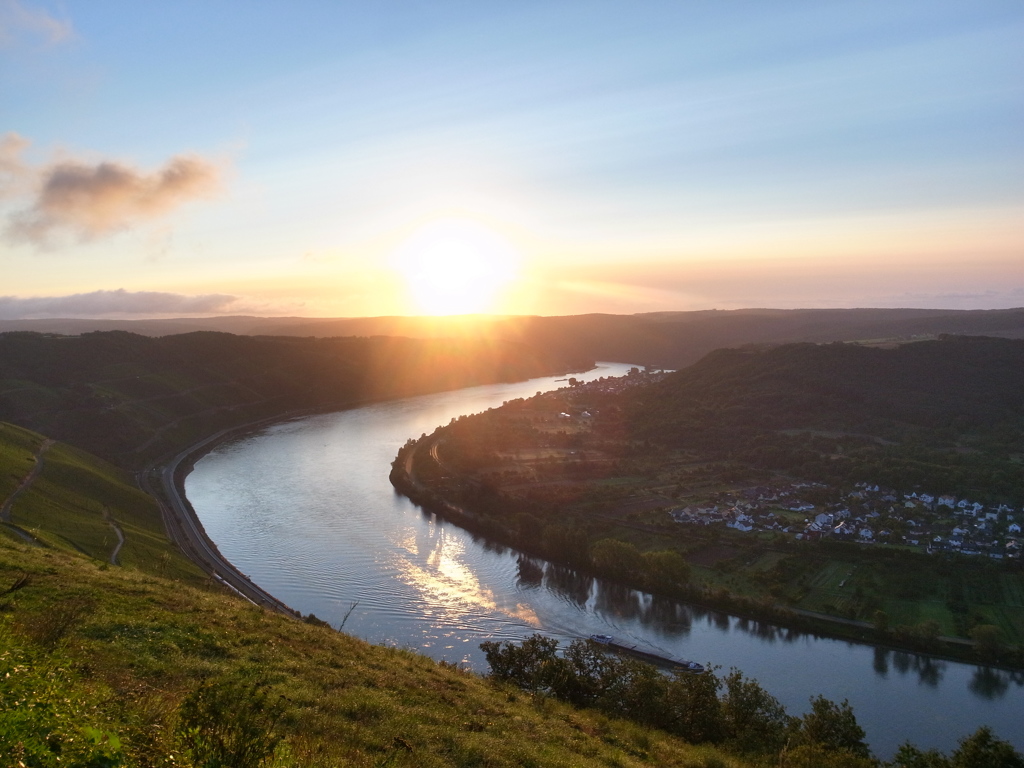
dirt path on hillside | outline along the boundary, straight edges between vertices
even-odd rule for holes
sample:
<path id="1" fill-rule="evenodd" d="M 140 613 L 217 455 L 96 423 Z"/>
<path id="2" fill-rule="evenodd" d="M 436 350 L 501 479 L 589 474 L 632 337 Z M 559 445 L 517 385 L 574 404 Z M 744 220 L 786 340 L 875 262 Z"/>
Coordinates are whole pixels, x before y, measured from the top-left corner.
<path id="1" fill-rule="evenodd" d="M 118 538 L 118 543 L 115 547 L 110 556 L 109 561 L 111 565 L 118 565 L 118 556 L 121 549 L 125 542 L 125 537 L 122 530 L 112 516 L 109 507 L 104 506 L 103 511 L 103 517 L 114 530 Z"/>
<path id="2" fill-rule="evenodd" d="M 44 465 L 44 458 L 45 454 L 48 450 L 56 441 L 49 439 L 45 439 L 41 444 L 35 455 L 35 464 L 28 474 L 24 477 L 18 486 L 5 501 L 0 509 L 0 521 L 7 523 L 11 523 L 11 509 L 14 502 L 19 496 L 29 488 L 41 472 Z"/>

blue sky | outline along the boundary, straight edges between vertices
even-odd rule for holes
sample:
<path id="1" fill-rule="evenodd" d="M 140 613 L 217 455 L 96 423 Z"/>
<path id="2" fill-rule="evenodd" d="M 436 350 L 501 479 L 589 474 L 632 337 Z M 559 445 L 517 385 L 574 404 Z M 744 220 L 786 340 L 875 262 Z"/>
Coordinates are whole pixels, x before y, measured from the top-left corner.
<path id="1" fill-rule="evenodd" d="M 779 306 L 906 306 L 997 307 L 1024 306 L 1024 4 L 1018 2 L 780 3 L 144 3 L 0 1 L 0 133 L 7 133 L 2 177 L 1 314 L 39 312 L 38 297 L 86 298 L 87 312 L 141 312 L 115 289 L 152 296 L 152 315 L 202 306 L 207 312 L 344 316 L 472 311 L 562 313 Z M 447 290 L 429 298 L 409 264 L 409 249 L 424 242 L 434 274 L 480 274 L 462 298 Z"/>

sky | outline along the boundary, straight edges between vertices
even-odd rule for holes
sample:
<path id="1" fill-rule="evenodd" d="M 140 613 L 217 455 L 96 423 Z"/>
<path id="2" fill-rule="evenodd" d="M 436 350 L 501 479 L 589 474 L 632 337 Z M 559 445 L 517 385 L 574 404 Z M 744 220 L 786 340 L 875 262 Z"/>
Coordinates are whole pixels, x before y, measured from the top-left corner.
<path id="1" fill-rule="evenodd" d="M 312 2 L 0 0 L 0 318 L 205 316 L 236 314 L 354 317 L 478 312 L 552 315 L 762 307 L 873 307 L 1002 308 L 1024 306 L 1024 2 L 1016 0 L 869 2 L 558 2 Z"/>

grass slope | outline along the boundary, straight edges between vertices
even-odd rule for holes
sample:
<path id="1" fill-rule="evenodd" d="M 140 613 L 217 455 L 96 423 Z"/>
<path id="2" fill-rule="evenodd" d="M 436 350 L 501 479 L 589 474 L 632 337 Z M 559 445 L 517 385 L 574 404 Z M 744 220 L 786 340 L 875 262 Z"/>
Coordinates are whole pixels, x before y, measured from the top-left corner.
<path id="1" fill-rule="evenodd" d="M 43 455 L 43 466 L 35 480 L 20 493 L 11 505 L 11 523 L 45 546 L 82 554 L 99 562 L 108 562 L 114 554 L 119 540 L 116 528 L 120 529 L 125 542 L 117 553 L 116 563 L 137 568 L 144 571 L 198 583 L 207 579 L 203 573 L 168 544 L 158 506 L 152 498 L 138 489 L 129 474 L 103 460 L 67 445 L 55 442 Z M 5 483 L 0 489 L 16 486 L 35 464 L 35 456 L 45 440 L 42 436 L 9 424 L 0 423 L 0 475 Z M 6 532 L 17 540 L 21 539 L 5 525 Z M 0 502 L 9 495 L 0 495 Z"/>
<path id="2" fill-rule="evenodd" d="M 0 752 L 30 765 L 189 765 L 180 703 L 207 680 L 259 676 L 268 684 L 271 698 L 283 705 L 277 765 L 332 766 L 543 766 L 744 765 L 712 749 L 693 747 L 665 734 L 520 692 L 408 651 L 374 646 L 315 623 L 304 623 L 258 608 L 210 583 L 166 542 L 153 501 L 133 488 L 120 469 L 59 443 L 47 452 L 43 472 L 15 504 L 14 516 L 43 546 L 0 536 Z M 0 426 L 0 476 L 16 481 L 30 470 L 43 437 L 7 424 Z M 103 510 L 125 531 L 120 568 L 108 563 L 115 537 Z"/>
<path id="3" fill-rule="evenodd" d="M 4 502 L 18 487 L 24 477 L 31 469 L 35 462 L 35 453 L 40 447 L 44 438 L 38 434 L 0 421 L 0 505 Z"/>

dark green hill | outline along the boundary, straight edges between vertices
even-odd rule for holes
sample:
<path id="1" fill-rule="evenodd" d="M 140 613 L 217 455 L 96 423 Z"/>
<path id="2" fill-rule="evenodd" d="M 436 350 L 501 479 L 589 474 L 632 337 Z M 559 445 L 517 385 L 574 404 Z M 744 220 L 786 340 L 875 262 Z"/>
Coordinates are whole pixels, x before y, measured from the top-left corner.
<path id="1" fill-rule="evenodd" d="M 1024 496 L 1024 341 L 977 337 L 948 337 L 885 349 L 846 344 L 799 344 L 776 347 L 719 350 L 657 385 L 637 392 L 631 399 L 631 425 L 635 436 L 673 447 L 695 449 L 718 458 L 729 457 L 776 469 L 787 469 L 816 479 L 881 481 L 898 487 L 929 484 L 934 491 L 969 492 L 991 498 Z"/>
<path id="2" fill-rule="evenodd" d="M 964 334 L 1021 337 L 1024 333 L 1024 309 L 970 311 L 904 309 L 745 309 L 726 311 L 664 312 L 626 316 L 596 314 L 564 317 L 510 318 L 499 323 L 498 328 L 507 335 L 544 349 L 576 351 L 600 359 L 677 368 L 690 365 L 715 349 L 749 344 L 909 339 L 942 334 Z"/>
<path id="3" fill-rule="evenodd" d="M 120 329 L 154 337 L 197 330 L 215 330 L 239 334 L 324 337 L 385 335 L 418 338 L 484 338 L 514 340 L 557 354 L 676 368 L 692 364 L 714 349 L 753 343 L 774 343 L 912 339 L 948 334 L 1024 337 L 1024 308 L 992 310 L 896 309 L 863 308 L 855 309 L 755 309 L 664 312 L 629 315 L 592 314 L 571 316 L 488 316 L 328 318 L 277 317 L 225 317 L 148 320 L 97 320 L 69 319 L 0 320 L 0 331 L 28 330 L 67 334 Z"/>
<path id="4" fill-rule="evenodd" d="M 137 468 L 223 428 L 308 409 L 339 408 L 362 402 L 588 368 L 592 363 L 578 356 L 542 354 L 522 343 L 458 339 L 254 337 L 208 332 L 153 338 L 112 330 L 69 337 L 23 332 L 0 333 L 0 418 L 84 448 L 124 467 Z"/>

